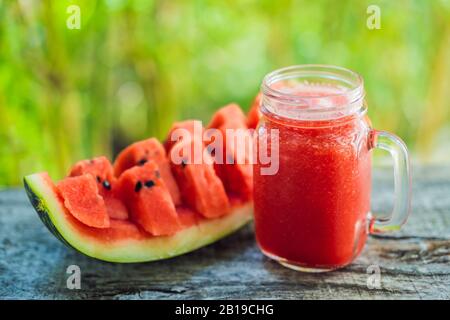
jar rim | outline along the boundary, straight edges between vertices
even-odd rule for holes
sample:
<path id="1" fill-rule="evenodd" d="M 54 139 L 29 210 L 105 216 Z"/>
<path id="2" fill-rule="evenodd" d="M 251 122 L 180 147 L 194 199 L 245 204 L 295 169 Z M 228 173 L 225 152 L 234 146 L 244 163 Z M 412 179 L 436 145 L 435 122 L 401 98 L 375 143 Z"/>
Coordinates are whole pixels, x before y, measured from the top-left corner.
<path id="1" fill-rule="evenodd" d="M 364 89 L 364 82 L 361 75 L 349 69 L 337 66 L 320 64 L 307 64 L 303 65 L 295 65 L 278 69 L 267 74 L 263 79 L 261 89 L 263 96 L 263 104 L 265 104 L 267 109 L 267 104 L 289 106 L 291 111 L 297 106 L 299 111 L 310 120 L 314 117 L 325 117 L 332 114 L 354 114 L 364 108 L 363 103 L 365 94 Z M 310 89 L 317 88 L 331 88 L 336 91 L 331 90 L 315 94 L 306 90 L 304 93 L 300 92 L 290 93 L 277 88 L 274 84 L 293 79 L 303 79 L 305 85 L 309 86 Z M 333 101 L 342 96 L 344 102 L 337 103 Z M 266 111 L 276 113 L 277 108 L 272 108 L 275 109 Z M 306 79 L 315 79 L 312 83 Z M 315 83 L 317 79 L 323 82 Z M 330 116 L 330 118 L 336 118 L 336 116 Z"/>
<path id="2" fill-rule="evenodd" d="M 271 93 L 277 95 L 295 98 L 300 98 L 306 99 L 311 98 L 339 96 L 345 94 L 349 94 L 353 92 L 364 95 L 364 81 L 362 76 L 358 73 L 352 70 L 340 66 L 321 64 L 304 64 L 300 65 L 293 65 L 277 69 L 269 73 L 263 78 L 262 87 L 263 92 Z M 303 96 L 298 94 L 291 94 L 272 88 L 271 85 L 278 81 L 292 78 L 296 74 L 301 74 L 307 72 L 314 73 L 318 75 L 329 75 L 329 78 L 334 78 L 350 84 L 350 81 L 342 78 L 338 78 L 339 73 L 353 77 L 355 82 L 352 89 L 344 93 L 332 93 L 324 95 L 316 95 L 318 96 L 307 95 Z"/>

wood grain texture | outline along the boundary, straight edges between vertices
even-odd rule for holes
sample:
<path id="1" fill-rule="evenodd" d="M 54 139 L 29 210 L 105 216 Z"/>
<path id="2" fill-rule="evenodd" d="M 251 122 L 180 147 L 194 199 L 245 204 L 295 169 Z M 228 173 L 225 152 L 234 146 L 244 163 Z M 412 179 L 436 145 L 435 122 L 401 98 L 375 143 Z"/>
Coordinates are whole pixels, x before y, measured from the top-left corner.
<path id="1" fill-rule="evenodd" d="M 370 238 L 362 255 L 349 267 L 326 274 L 306 274 L 289 270 L 262 256 L 256 247 L 251 225 L 231 236 L 198 251 L 170 260 L 141 264 L 121 265 L 96 261 L 67 248 L 47 231 L 30 205 L 23 190 L 15 189 L 0 191 L 0 299 L 233 299 L 450 299 L 450 167 L 415 168 L 413 179 L 413 212 L 406 226 L 398 233 Z M 374 212 L 389 212 L 392 202 L 391 171 L 378 169 L 374 173 L 374 187 L 372 205 Z M 81 267 L 81 290 L 69 290 L 66 286 L 66 268 L 73 263 Z M 372 265 L 379 266 L 381 273 L 381 287 L 377 289 L 368 289 L 368 267 Z"/>

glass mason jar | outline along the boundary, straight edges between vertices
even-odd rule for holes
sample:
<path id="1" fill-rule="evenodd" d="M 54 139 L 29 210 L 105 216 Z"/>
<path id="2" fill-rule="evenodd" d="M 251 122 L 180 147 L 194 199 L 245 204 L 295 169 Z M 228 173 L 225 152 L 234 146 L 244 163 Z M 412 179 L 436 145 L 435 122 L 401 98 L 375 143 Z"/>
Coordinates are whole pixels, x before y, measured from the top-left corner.
<path id="1" fill-rule="evenodd" d="M 323 65 L 299 65 L 276 70 L 265 77 L 261 86 L 262 96 L 260 109 L 262 117 L 256 131 L 257 149 L 266 148 L 270 150 L 272 161 L 278 161 L 276 172 L 263 171 L 268 163 L 257 160 L 254 166 L 254 194 L 256 239 L 264 254 L 286 266 L 301 271 L 315 272 L 328 271 L 348 265 L 357 257 L 363 248 L 369 233 L 377 233 L 399 229 L 406 221 L 410 208 L 410 178 L 408 154 L 405 144 L 393 134 L 372 129 L 364 99 L 363 79 L 356 73 L 343 68 Z M 389 151 L 394 160 L 395 200 L 393 212 L 388 218 L 377 218 L 370 213 L 371 175 L 371 151 L 374 147 Z"/>

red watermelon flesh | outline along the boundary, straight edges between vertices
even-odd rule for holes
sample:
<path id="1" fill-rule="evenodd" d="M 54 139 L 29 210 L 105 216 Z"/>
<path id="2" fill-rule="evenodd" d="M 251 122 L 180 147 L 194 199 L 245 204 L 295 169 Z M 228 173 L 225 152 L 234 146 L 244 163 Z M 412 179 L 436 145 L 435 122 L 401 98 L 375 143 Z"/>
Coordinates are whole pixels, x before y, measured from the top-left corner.
<path id="1" fill-rule="evenodd" d="M 180 187 L 183 199 L 190 207 L 198 212 L 206 218 L 214 218 L 219 217 L 225 214 L 229 211 L 229 201 L 222 182 L 216 174 L 214 170 L 210 156 L 206 153 L 202 153 L 203 161 L 194 161 L 194 156 L 186 153 L 185 158 L 179 165 L 172 161 L 172 168 L 176 179 Z M 180 150 L 193 150 L 197 148 L 204 150 L 202 142 L 198 139 L 186 140 L 175 143 L 170 153 L 172 159 L 178 158 Z"/>
<path id="2" fill-rule="evenodd" d="M 148 237 L 148 233 L 139 228 L 136 224 L 130 221 L 126 220 L 118 220 L 112 219 L 110 222 L 110 228 L 103 229 L 97 230 L 94 236 L 101 237 L 105 241 L 115 241 L 119 239 L 140 239 Z"/>
<path id="3" fill-rule="evenodd" d="M 122 173 L 118 181 L 119 189 L 131 215 L 131 219 L 142 227 L 146 231 L 155 236 L 172 235 L 182 228 L 175 207 L 168 189 L 159 171 L 159 167 L 154 161 L 150 160 L 141 166 L 136 166 Z"/>
<path id="4" fill-rule="evenodd" d="M 183 228 L 187 228 L 197 224 L 203 219 L 204 219 L 200 214 L 193 210 L 189 208 L 184 206 L 179 206 L 181 207 L 177 207 L 177 211 L 179 220 L 182 227 Z"/>
<path id="5" fill-rule="evenodd" d="M 128 219 L 128 211 L 117 193 L 116 182 L 116 178 L 114 177 L 113 168 L 109 160 L 106 157 L 103 156 L 92 159 L 79 161 L 71 168 L 69 176 L 74 177 L 85 174 L 89 174 L 93 176 L 97 182 L 100 195 L 103 197 L 106 205 L 109 216 L 113 219 L 125 220 Z"/>
<path id="6" fill-rule="evenodd" d="M 79 176 L 66 178 L 57 184 L 57 189 L 64 201 L 64 205 L 73 216 L 81 222 L 89 226 L 97 228 L 106 228 L 110 227 L 110 219 L 108 215 L 106 206 L 103 197 L 100 196 L 97 184 L 95 178 L 91 175 L 86 174 Z"/>
<path id="7" fill-rule="evenodd" d="M 164 145 L 168 153 L 176 142 L 180 142 L 183 138 L 183 134 L 188 135 L 188 138 L 193 139 L 197 139 L 202 140 L 202 137 L 204 129 L 200 120 L 187 120 L 183 121 L 174 123 L 169 131 L 168 137 L 165 142 Z M 177 135 L 175 132 L 179 129 L 185 129 L 182 134 L 180 130 Z M 177 138 L 177 140 L 174 139 Z"/>
<path id="8" fill-rule="evenodd" d="M 258 94 L 254 99 L 252 103 L 251 107 L 247 115 L 247 124 L 248 128 L 252 129 L 256 129 L 257 126 L 262 115 L 261 110 L 260 112 L 260 107 L 262 99 L 262 93 L 258 93 Z"/>
<path id="9" fill-rule="evenodd" d="M 173 176 L 170 169 L 170 165 L 166 155 L 166 152 L 162 144 L 155 138 L 152 138 L 134 143 L 123 150 L 118 156 L 114 164 L 114 174 L 118 177 L 126 170 L 135 166 L 141 166 L 150 160 L 152 160 L 158 165 L 161 177 L 169 191 L 175 205 L 181 204 L 181 198 L 179 189 Z"/>
<path id="10" fill-rule="evenodd" d="M 245 115 L 239 106 L 235 103 L 231 103 L 221 108 L 215 112 L 207 128 L 219 128 L 225 125 L 230 124 L 242 125 L 243 127 L 247 128 L 246 123 L 246 119 Z"/>
<path id="11" fill-rule="evenodd" d="M 128 220 L 129 216 L 128 211 L 126 207 L 122 201 L 115 197 L 105 197 L 104 199 L 108 214 L 112 219 L 123 220 Z"/>
<path id="12" fill-rule="evenodd" d="M 227 191 L 232 194 L 239 196 L 244 200 L 249 200 L 252 198 L 253 190 L 253 176 L 251 160 L 251 155 L 252 151 L 251 147 L 253 143 L 252 137 L 249 132 L 250 131 L 244 130 L 240 136 L 234 139 L 234 143 L 226 140 L 224 151 L 227 155 L 231 155 L 233 163 L 216 164 L 214 168 L 217 171 L 225 186 Z M 239 154 L 236 139 L 242 139 L 249 147 L 244 153 Z M 243 129 L 238 127 L 235 129 Z"/>
<path id="13" fill-rule="evenodd" d="M 99 177 L 102 180 L 111 180 L 114 178 L 113 169 L 111 164 L 109 160 L 103 156 L 102 156 L 88 160 L 82 160 L 76 163 L 72 167 L 70 171 L 69 176 L 73 177 L 85 174 L 92 174 L 95 178 Z"/>
<path id="14" fill-rule="evenodd" d="M 207 128 L 215 128 L 221 131 L 224 139 L 224 144 L 222 152 L 224 156 L 223 163 L 216 163 L 214 167 L 218 175 L 222 180 L 226 189 L 229 193 L 241 196 L 244 200 L 248 200 L 252 198 L 253 187 L 251 158 L 252 154 L 252 136 L 246 125 L 246 119 L 244 114 L 238 105 L 234 104 L 230 104 L 218 110 L 214 115 Z M 232 136 L 232 140 L 227 139 L 227 131 L 233 132 L 236 136 Z M 243 150 L 239 148 L 238 138 L 245 147 L 244 152 L 237 152 Z"/>

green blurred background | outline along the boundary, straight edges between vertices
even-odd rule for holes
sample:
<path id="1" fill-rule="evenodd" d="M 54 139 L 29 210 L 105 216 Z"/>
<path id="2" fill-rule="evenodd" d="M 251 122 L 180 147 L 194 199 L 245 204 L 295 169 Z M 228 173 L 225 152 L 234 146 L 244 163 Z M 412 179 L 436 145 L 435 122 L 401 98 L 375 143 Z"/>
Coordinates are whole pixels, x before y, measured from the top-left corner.
<path id="1" fill-rule="evenodd" d="M 415 160 L 424 163 L 450 161 L 450 0 L 342 1 L 291 1 L 287 0 L 243 1 L 156 1 L 146 0 L 74 1 L 0 0 L 0 186 L 19 185 L 24 174 L 46 170 L 55 178 L 62 178 L 73 161 L 102 154 L 112 157 L 124 146 L 132 141 L 150 136 L 163 137 L 173 120 L 195 117 L 207 121 L 215 109 L 231 101 L 237 102 L 246 110 L 258 90 L 262 77 L 273 69 L 293 64 L 322 63 L 348 67 L 362 74 L 365 80 L 370 116 L 375 127 L 395 132 L 407 142 Z M 71 30 L 66 27 L 67 7 L 75 3 L 81 8 L 81 30 Z M 373 3 L 381 8 L 381 30 L 369 30 L 366 25 L 367 7 Z"/>

